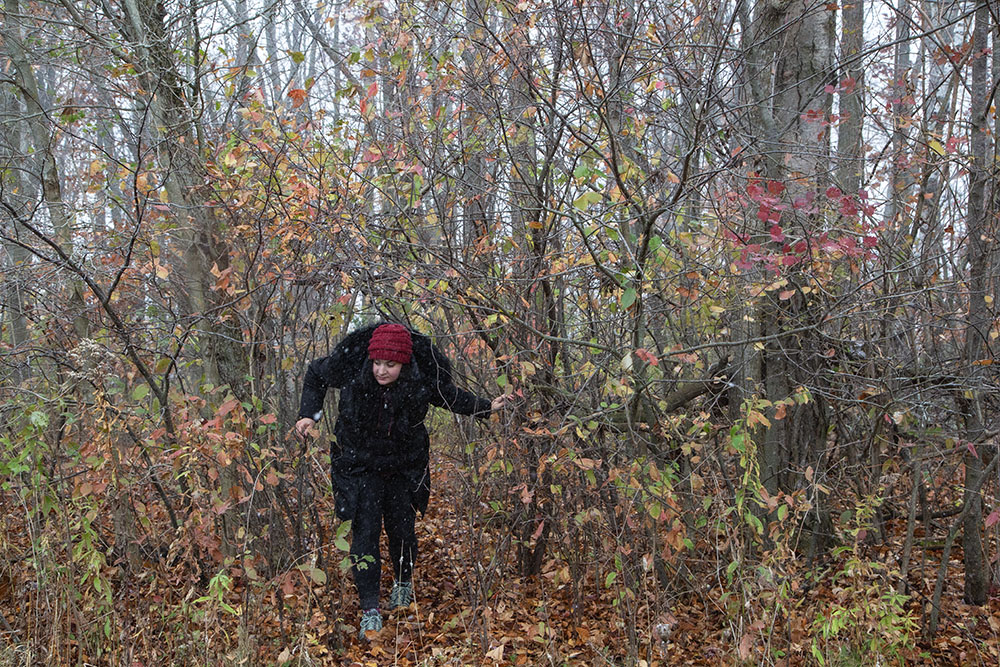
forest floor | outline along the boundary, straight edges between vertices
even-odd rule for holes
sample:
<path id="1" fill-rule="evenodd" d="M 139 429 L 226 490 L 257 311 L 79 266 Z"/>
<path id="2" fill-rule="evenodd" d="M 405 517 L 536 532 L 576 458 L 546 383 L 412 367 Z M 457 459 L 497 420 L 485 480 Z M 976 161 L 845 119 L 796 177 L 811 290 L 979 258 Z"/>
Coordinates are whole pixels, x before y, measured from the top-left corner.
<path id="1" fill-rule="evenodd" d="M 368 667 L 378 665 L 623 665 L 628 651 L 628 634 L 612 590 L 589 587 L 584 606 L 574 614 L 571 586 L 555 575 L 556 563 L 540 577 L 527 580 L 511 576 L 499 586 L 499 599 L 490 601 L 493 611 L 473 623 L 462 583 L 470 569 L 460 550 L 467 527 L 455 513 L 449 497 L 457 497 L 456 477 L 460 474 L 447 460 L 436 460 L 435 491 L 427 516 L 417 524 L 422 552 L 416 576 L 417 604 L 406 611 L 387 615 L 384 630 L 372 641 L 359 641 L 351 633 L 340 651 L 324 656 L 333 664 Z M 742 648 L 718 602 L 723 592 L 710 584 L 672 591 L 648 591 L 648 599 L 637 602 L 635 614 L 639 665 L 804 665 L 819 664 L 811 655 L 807 629 L 794 619 L 815 617 L 816 612 L 844 602 L 843 583 L 828 575 L 807 590 L 797 591 L 793 619 L 773 634 L 768 648 L 762 639 L 772 619 L 746 633 L 752 640 Z M 1000 598 L 992 597 L 987 608 L 962 603 L 961 554 L 958 544 L 951 555 L 953 573 L 942 600 L 941 625 L 933 641 L 917 640 L 911 649 L 897 657 L 845 653 L 827 664 L 850 665 L 900 664 L 947 665 L 1000 665 Z M 911 567 L 910 582 L 929 601 L 940 562 L 929 561 Z M 874 547 L 876 558 L 894 558 L 906 522 L 892 520 L 886 545 Z M 656 639 L 656 627 L 671 615 L 674 628 L 666 643 Z M 910 597 L 908 609 L 919 622 L 922 606 L 916 594 Z M 824 571 L 837 572 L 840 565 L 830 561 Z M 787 652 L 783 659 L 772 658 L 777 649 Z M 345 617 L 355 624 L 356 607 Z M 709 579 L 694 571 L 691 581 Z M 392 585 L 387 576 L 382 587 Z"/>
<path id="2" fill-rule="evenodd" d="M 223 598 L 240 612 L 207 615 L 197 636 L 207 647 L 195 649 L 171 637 L 167 616 L 150 618 L 150 601 L 171 598 L 176 609 L 184 595 L 183 585 L 171 596 L 168 583 L 150 575 L 146 585 L 125 587 L 115 592 L 116 607 L 144 610 L 145 621 L 119 623 L 113 659 L 80 658 L 58 662 L 139 666 L 164 664 L 381 666 L 390 665 L 623 665 L 629 649 L 627 623 L 633 626 L 638 665 L 818 664 L 811 654 L 817 614 L 839 607 L 851 609 L 857 627 L 877 627 L 864 615 L 861 597 L 880 599 L 878 586 L 861 591 L 831 574 L 843 570 L 843 562 L 830 562 L 812 586 L 793 585 L 785 619 L 765 618 L 743 629 L 723 612 L 721 588 L 711 583 L 717 563 L 704 559 L 704 573 L 694 563 L 686 584 L 674 590 L 655 589 L 652 575 L 629 605 L 615 603 L 615 589 L 595 582 L 584 587 L 576 608 L 564 565 L 553 559 L 538 578 L 524 579 L 510 575 L 511 563 L 472 563 L 467 546 L 476 528 L 457 512 L 461 473 L 445 458 L 435 457 L 434 490 L 428 514 L 417 522 L 421 552 L 415 576 L 416 603 L 408 609 L 385 614 L 384 630 L 366 642 L 357 639 L 358 608 L 349 573 L 328 563 L 326 581 L 310 582 L 293 593 L 276 583 L 268 594 L 251 599 L 237 577 Z M 940 628 L 934 641 L 919 641 L 896 658 L 863 652 L 839 653 L 826 664 L 895 664 L 1000 665 L 1000 599 L 993 598 L 985 609 L 962 603 L 961 552 L 952 552 L 952 575 L 943 598 Z M 8 493 L 2 504 L 6 515 L 2 543 L 9 551 L 0 574 L 0 667 L 55 663 L 23 649 L 43 624 L 26 622 L 32 614 L 32 590 L 37 588 L 26 558 L 11 555 L 31 553 L 19 505 Z M 910 580 L 914 593 L 905 604 L 918 622 L 932 592 L 938 563 L 928 560 L 911 568 Z M 901 522 L 891 522 L 886 546 L 872 546 L 874 560 L 892 560 L 897 553 Z M 674 626 L 666 642 L 656 638 L 656 627 L 666 621 Z M 486 604 L 472 604 L 477 589 L 494 591 Z M 496 577 L 485 586 L 469 580 L 469 576 Z M 786 573 L 804 575 L 795 565 L 790 563 Z M 333 516 L 330 507 L 320 507 L 320 516 Z M 488 544 L 500 536 L 477 535 Z M 383 598 L 392 580 L 383 578 Z M 872 638 L 858 635 L 856 645 Z"/>

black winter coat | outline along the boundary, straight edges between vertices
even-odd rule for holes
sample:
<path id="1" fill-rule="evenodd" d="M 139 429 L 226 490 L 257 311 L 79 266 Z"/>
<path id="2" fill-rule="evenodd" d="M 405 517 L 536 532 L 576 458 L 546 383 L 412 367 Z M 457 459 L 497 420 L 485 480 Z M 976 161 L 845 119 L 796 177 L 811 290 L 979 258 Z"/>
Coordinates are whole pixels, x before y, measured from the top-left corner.
<path id="1" fill-rule="evenodd" d="M 358 495 L 365 475 L 398 475 L 405 486 L 400 492 L 410 491 L 412 506 L 422 513 L 426 510 L 429 497 L 429 437 L 423 422 L 430 404 L 446 408 L 455 413 L 485 417 L 491 412 L 491 402 L 454 386 L 449 360 L 423 335 L 412 331 L 413 357 L 394 384 L 382 387 L 374 380 L 367 350 L 369 341 L 377 324 L 356 330 L 344 338 L 327 357 L 316 359 L 309 365 L 304 379 L 299 416 L 317 419 L 322 410 L 328 388 L 340 388 L 337 419 L 334 430 L 335 442 L 331 442 L 331 473 L 338 517 L 344 520 L 353 519 Z"/>

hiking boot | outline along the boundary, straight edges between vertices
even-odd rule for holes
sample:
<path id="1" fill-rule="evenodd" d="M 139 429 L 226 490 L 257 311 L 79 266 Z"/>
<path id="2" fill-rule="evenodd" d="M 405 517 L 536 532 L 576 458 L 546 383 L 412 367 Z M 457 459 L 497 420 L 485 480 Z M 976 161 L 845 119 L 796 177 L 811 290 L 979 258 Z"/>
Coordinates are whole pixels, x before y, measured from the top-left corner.
<path id="1" fill-rule="evenodd" d="M 364 611 L 361 616 L 359 635 L 360 640 L 367 640 L 367 631 L 371 630 L 377 632 L 381 630 L 383 626 L 381 614 L 377 608 L 373 608 Z"/>
<path id="2" fill-rule="evenodd" d="M 409 607 L 414 598 L 412 582 L 394 582 L 389 598 L 389 609 L 393 610 L 399 608 Z"/>

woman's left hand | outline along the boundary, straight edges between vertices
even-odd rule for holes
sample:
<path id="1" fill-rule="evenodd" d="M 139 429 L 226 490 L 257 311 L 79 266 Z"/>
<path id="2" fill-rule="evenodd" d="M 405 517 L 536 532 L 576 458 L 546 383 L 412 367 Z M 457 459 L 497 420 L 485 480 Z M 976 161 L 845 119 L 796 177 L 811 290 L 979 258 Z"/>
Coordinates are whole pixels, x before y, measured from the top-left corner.
<path id="1" fill-rule="evenodd" d="M 502 394 L 492 399 L 491 403 L 491 407 L 492 411 L 497 411 L 501 409 L 507 405 L 507 403 L 514 399 L 514 394 Z"/>

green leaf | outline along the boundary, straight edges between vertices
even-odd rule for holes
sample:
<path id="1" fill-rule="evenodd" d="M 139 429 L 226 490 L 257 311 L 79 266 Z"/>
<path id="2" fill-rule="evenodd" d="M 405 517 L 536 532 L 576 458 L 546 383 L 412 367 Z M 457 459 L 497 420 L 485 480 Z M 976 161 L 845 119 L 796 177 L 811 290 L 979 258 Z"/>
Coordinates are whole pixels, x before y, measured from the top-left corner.
<path id="1" fill-rule="evenodd" d="M 592 191 L 588 191 L 572 202 L 577 209 L 584 210 L 591 204 L 600 202 L 603 196 L 598 192 Z"/>
<path id="2" fill-rule="evenodd" d="M 300 64 L 305 60 L 305 56 L 302 52 L 296 51 L 289 51 L 288 54 L 292 59 L 295 64 Z"/>
<path id="3" fill-rule="evenodd" d="M 146 383 L 136 386 L 132 393 L 132 399 L 137 401 L 141 400 L 147 396 L 149 392 L 149 387 Z"/>
<path id="4" fill-rule="evenodd" d="M 31 413 L 29 417 L 31 424 L 38 428 L 44 428 L 48 426 L 49 422 L 49 418 L 47 414 L 41 411 L 36 410 Z"/>
<path id="5" fill-rule="evenodd" d="M 632 306 L 635 302 L 637 298 L 637 291 L 631 287 L 626 289 L 621 298 L 621 304 L 624 308 L 628 308 Z"/>

